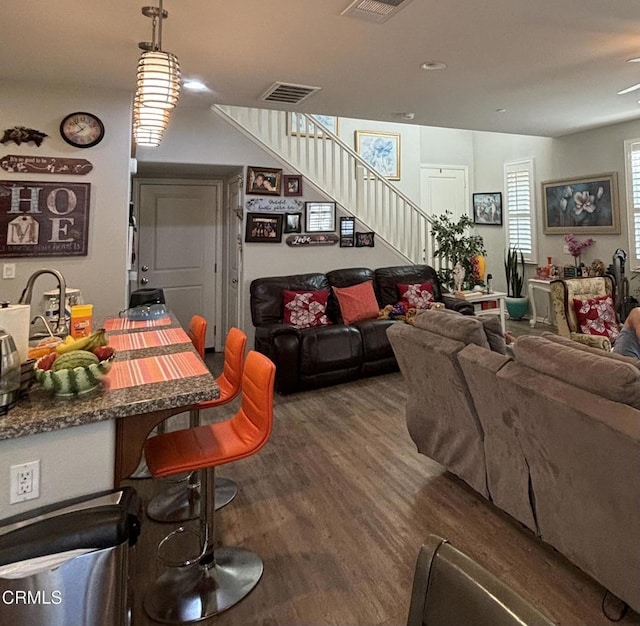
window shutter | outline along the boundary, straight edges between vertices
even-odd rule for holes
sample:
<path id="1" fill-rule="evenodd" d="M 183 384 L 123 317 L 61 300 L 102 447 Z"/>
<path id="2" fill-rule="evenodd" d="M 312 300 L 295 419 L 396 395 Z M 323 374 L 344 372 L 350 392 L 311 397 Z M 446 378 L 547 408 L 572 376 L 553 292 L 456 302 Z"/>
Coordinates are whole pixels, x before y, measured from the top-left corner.
<path id="1" fill-rule="evenodd" d="M 533 160 L 528 160 L 515 163 L 505 163 L 506 209 L 506 222 L 507 246 L 521 251 L 526 262 L 536 263 L 534 198 L 533 187 Z"/>
<path id="2" fill-rule="evenodd" d="M 636 269 L 640 268 L 640 139 L 635 139 L 625 142 L 627 158 L 627 175 L 628 203 L 627 201 L 630 229 L 629 237 L 630 253 L 630 264 L 632 269 Z"/>

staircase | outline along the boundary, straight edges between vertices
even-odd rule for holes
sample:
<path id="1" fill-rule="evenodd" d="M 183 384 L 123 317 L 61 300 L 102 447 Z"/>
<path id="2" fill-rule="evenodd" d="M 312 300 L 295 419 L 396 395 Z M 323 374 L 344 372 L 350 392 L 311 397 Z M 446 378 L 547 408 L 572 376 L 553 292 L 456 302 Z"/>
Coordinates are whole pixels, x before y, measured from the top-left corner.
<path id="1" fill-rule="evenodd" d="M 398 253 L 412 263 L 429 263 L 429 225 L 432 220 L 421 208 L 372 168 L 351 148 L 332 132 L 321 125 L 309 114 L 222 105 L 213 105 L 212 109 L 233 126 L 279 160 L 301 174 L 317 189 L 336 202 L 343 212 L 354 217 L 368 230 L 373 231 Z M 306 133 L 291 134 L 288 123 L 292 114 L 298 116 L 298 127 L 307 129 Z"/>

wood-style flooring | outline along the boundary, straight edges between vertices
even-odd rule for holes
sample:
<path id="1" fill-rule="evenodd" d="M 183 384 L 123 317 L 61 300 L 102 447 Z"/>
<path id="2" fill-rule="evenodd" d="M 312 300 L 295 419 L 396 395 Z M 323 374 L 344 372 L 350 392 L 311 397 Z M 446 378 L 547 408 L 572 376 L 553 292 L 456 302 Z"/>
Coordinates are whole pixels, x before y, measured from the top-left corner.
<path id="1" fill-rule="evenodd" d="M 233 479 L 241 486 L 237 499 L 216 514 L 218 539 L 224 544 L 242 546 L 259 554 L 265 563 L 263 579 L 247 598 L 221 615 L 199 623 L 224 626 L 401 626 L 406 623 L 415 560 L 420 544 L 431 532 L 446 538 L 516 590 L 561 626 L 610 626 L 600 608 L 605 589 L 528 531 L 433 461 L 417 453 L 405 427 L 404 410 L 406 391 L 401 374 L 396 373 L 303 393 L 276 397 L 275 424 L 271 440 L 256 456 L 219 468 L 218 475 Z M 141 538 L 134 552 L 135 626 L 152 624 L 141 609 L 142 595 L 161 569 L 155 557 L 155 545 L 173 526 L 144 520 Z M 163 486 L 149 479 L 129 481 L 146 499 Z M 221 419 L 233 412 L 234 407 L 205 413 L 205 419 Z M 631 612 L 619 624 L 640 625 L 640 616 Z M 213 372 L 221 364 L 216 356 Z"/>

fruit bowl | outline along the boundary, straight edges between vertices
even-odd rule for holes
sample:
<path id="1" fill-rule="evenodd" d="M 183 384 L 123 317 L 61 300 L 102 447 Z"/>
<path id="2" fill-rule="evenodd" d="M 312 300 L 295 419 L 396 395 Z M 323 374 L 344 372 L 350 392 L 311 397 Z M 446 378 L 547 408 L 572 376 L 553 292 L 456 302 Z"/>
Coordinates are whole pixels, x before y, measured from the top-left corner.
<path id="1" fill-rule="evenodd" d="M 45 390 L 50 391 L 59 396 L 74 396 L 87 393 L 95 389 L 101 384 L 101 380 L 110 370 L 113 358 L 89 365 L 55 371 L 38 368 L 40 361 L 47 357 L 43 357 L 35 363 L 35 373 L 36 379 Z"/>

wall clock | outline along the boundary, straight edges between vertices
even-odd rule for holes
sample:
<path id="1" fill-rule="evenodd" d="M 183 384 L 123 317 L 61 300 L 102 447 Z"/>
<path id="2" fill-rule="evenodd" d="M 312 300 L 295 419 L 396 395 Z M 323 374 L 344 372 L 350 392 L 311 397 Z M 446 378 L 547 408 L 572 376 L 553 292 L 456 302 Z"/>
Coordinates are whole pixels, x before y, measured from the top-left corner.
<path id="1" fill-rule="evenodd" d="M 104 138 L 105 130 L 103 123 L 96 115 L 85 112 L 75 112 L 66 116 L 62 121 L 60 125 L 60 132 L 63 139 L 69 144 L 78 148 L 88 148 L 96 145 Z"/>

